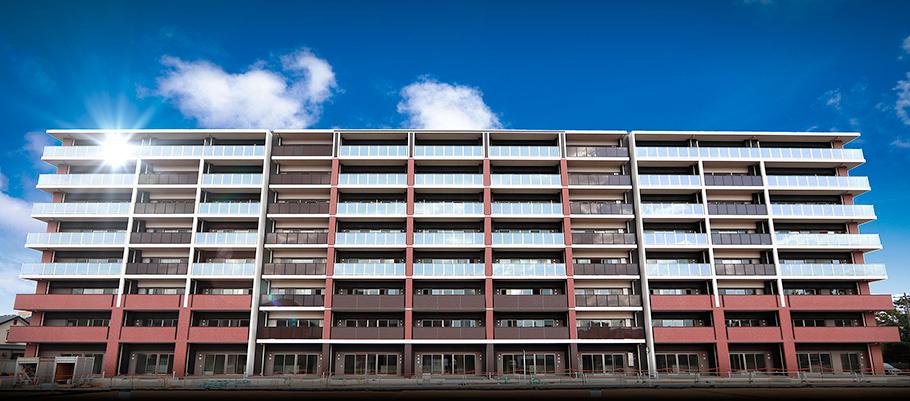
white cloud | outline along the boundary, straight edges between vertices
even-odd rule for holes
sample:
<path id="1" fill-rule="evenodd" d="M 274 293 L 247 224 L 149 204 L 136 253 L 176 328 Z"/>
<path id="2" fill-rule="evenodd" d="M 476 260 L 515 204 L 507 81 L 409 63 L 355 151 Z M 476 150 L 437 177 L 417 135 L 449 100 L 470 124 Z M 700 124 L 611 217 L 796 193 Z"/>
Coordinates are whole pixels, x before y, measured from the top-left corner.
<path id="1" fill-rule="evenodd" d="M 904 124 L 910 125 L 910 71 L 906 75 L 906 80 L 899 80 L 894 90 L 898 92 L 897 99 L 895 103 L 895 112 Z"/>
<path id="2" fill-rule="evenodd" d="M 53 144 L 52 137 L 43 132 L 35 131 L 25 133 L 25 138 L 26 142 L 22 149 L 27 153 L 29 159 L 33 161 L 35 166 L 41 169 L 47 170 L 52 169 L 52 166 L 46 163 L 41 160 L 45 146 L 49 146 Z"/>
<path id="3" fill-rule="evenodd" d="M 34 283 L 18 278 L 21 263 L 38 261 L 39 253 L 24 248 L 25 239 L 27 232 L 38 232 L 45 231 L 45 224 L 30 218 L 31 204 L 23 199 L 11 196 L 6 193 L 7 178 L 0 171 L 0 209 L 5 215 L 0 221 L 0 236 L 5 239 L 0 244 L 0 314 L 9 313 L 12 309 L 13 301 L 15 294 L 32 292 L 34 288 Z"/>
<path id="4" fill-rule="evenodd" d="M 908 54 L 910 54 L 910 35 L 903 40 L 902 45 L 903 50 Z"/>
<path id="5" fill-rule="evenodd" d="M 467 86 L 444 83 L 426 78 L 421 79 L 403 88 L 400 92 L 402 99 L 397 106 L 398 112 L 407 116 L 407 120 L 404 124 L 405 128 L 426 129 L 446 129 L 450 130 L 469 129 L 497 129 L 503 127 L 497 115 L 483 102 L 482 93 L 479 89 Z"/>
<path id="6" fill-rule="evenodd" d="M 910 140 L 901 138 L 898 138 L 891 142 L 891 145 L 898 148 L 910 148 Z"/>
<path id="7" fill-rule="evenodd" d="M 838 88 L 833 90 L 830 90 L 824 93 L 819 99 L 821 101 L 827 106 L 834 108 L 836 110 L 840 110 L 843 97 L 841 92 Z"/>
<path id="8" fill-rule="evenodd" d="M 208 128 L 302 128 L 310 126 L 320 117 L 322 104 L 333 95 L 337 86 L 331 65 L 308 50 L 304 49 L 282 57 L 282 68 L 281 72 L 268 70 L 260 63 L 241 73 L 230 73 L 207 61 L 184 61 L 179 58 L 164 56 L 161 63 L 170 68 L 159 80 L 156 93 L 174 103 L 183 115 L 196 119 L 200 126 Z"/>

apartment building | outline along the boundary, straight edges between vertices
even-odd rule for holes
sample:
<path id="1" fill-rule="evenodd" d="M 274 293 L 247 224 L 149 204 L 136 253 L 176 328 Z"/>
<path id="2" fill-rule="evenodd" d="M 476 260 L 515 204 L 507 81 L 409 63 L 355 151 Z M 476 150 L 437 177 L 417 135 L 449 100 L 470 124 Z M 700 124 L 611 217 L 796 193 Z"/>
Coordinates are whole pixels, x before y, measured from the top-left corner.
<path id="1" fill-rule="evenodd" d="M 873 312 L 892 308 L 890 295 L 871 295 L 869 282 L 886 279 L 885 266 L 865 263 L 864 254 L 882 248 L 877 234 L 860 233 L 860 224 L 876 219 L 873 208 L 853 201 L 870 188 L 867 178 L 848 174 L 865 161 L 861 150 L 844 148 L 858 133 L 776 132 L 281 130 L 51 130 L 60 145 L 47 147 L 42 158 L 58 171 L 40 176 L 38 188 L 52 194 L 53 202 L 34 205 L 33 216 L 48 223 L 47 232 L 29 234 L 26 246 L 43 252 L 41 261 L 22 266 L 21 276 L 37 283 L 36 293 L 17 295 L 15 309 L 33 312 L 32 326 L 10 328 L 9 341 L 27 343 L 27 357 L 92 356 L 98 375 L 212 375 L 543 375 L 807 373 L 882 373 L 881 343 L 899 340 L 895 327 L 876 327 Z"/>

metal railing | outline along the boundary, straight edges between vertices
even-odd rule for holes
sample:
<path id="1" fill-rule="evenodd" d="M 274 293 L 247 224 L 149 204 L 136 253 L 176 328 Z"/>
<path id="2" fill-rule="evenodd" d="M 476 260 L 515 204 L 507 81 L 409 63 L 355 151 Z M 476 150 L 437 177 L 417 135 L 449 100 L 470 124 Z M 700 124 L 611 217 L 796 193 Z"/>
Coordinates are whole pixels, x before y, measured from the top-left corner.
<path id="1" fill-rule="evenodd" d="M 339 156 L 346 157 L 408 157 L 408 145 L 342 145 L 340 148 Z"/>
<path id="2" fill-rule="evenodd" d="M 566 275 L 566 267 L 564 263 L 493 263 L 493 277 L 532 277 L 536 276 L 547 277 L 561 277 Z"/>
<path id="3" fill-rule="evenodd" d="M 482 263 L 413 263 L 413 277 L 420 277 L 483 277 L 485 274 L 485 265 Z"/>
<path id="4" fill-rule="evenodd" d="M 32 215 L 124 215 L 129 213 L 130 202 L 91 202 L 89 203 L 34 203 L 32 209 Z"/>
<path id="5" fill-rule="evenodd" d="M 20 274 L 24 276 L 46 275 L 53 276 L 115 276 L 120 274 L 122 265 L 118 263 L 22 263 Z"/>
<path id="6" fill-rule="evenodd" d="M 452 186 L 479 186 L 483 185 L 483 174 L 453 173 L 417 173 L 415 176 L 415 185 L 429 185 Z"/>
<path id="7" fill-rule="evenodd" d="M 712 275 L 711 265 L 706 263 L 646 263 L 646 269 L 648 276 L 663 277 L 708 277 Z"/>
<path id="8" fill-rule="evenodd" d="M 199 204 L 199 214 L 203 214 L 207 215 L 211 214 L 218 215 L 258 215 L 260 211 L 260 202 L 205 202 Z"/>
<path id="9" fill-rule="evenodd" d="M 334 276 L 405 276 L 405 263 L 334 263 Z"/>
<path id="10" fill-rule="evenodd" d="M 222 174 L 218 174 L 203 174 L 202 179 L 202 185 L 215 185 L 219 186 L 224 185 L 232 185 L 255 186 L 262 185 L 263 174 L 247 173 L 230 173 Z"/>

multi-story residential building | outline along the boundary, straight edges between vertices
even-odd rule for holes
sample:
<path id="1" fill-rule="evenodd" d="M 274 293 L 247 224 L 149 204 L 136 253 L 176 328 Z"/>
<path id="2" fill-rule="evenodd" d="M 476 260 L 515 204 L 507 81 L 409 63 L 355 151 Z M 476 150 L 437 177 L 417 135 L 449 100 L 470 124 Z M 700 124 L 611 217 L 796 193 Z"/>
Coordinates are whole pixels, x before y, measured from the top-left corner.
<path id="1" fill-rule="evenodd" d="M 882 372 L 881 343 L 899 340 L 895 327 L 876 327 L 873 312 L 892 308 L 889 295 L 871 295 L 869 282 L 886 278 L 884 266 L 865 263 L 864 254 L 881 248 L 878 235 L 858 232 L 861 224 L 876 218 L 871 205 L 856 204 L 853 198 L 871 189 L 867 178 L 847 174 L 864 161 L 862 150 L 843 148 L 857 133 L 573 131 L 239 130 L 51 130 L 62 146 L 46 147 L 43 160 L 57 167 L 57 173 L 41 175 L 37 187 L 53 195 L 53 202 L 34 205 L 33 216 L 48 223 L 48 232 L 30 234 L 26 246 L 43 252 L 41 262 L 23 265 L 22 276 L 37 283 L 36 293 L 18 295 L 14 308 L 33 312 L 32 326 L 10 328 L 10 341 L 27 342 L 27 356 L 95 356 L 95 372 L 106 375 L 446 375 L 703 373 L 725 375 L 743 372 Z"/>

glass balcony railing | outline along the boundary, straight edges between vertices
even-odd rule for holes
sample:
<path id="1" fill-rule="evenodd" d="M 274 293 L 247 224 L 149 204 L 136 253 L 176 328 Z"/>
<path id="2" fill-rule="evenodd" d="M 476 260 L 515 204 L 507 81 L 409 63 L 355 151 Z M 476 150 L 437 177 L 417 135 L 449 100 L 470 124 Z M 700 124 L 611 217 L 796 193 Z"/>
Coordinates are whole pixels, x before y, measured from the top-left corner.
<path id="1" fill-rule="evenodd" d="M 851 189 L 870 190 L 869 182 L 867 177 L 859 176 L 768 176 L 767 181 L 769 188 L 778 189 L 812 189 L 816 188 L 823 189 Z"/>
<path id="2" fill-rule="evenodd" d="M 862 247 L 881 248 L 880 238 L 878 234 L 831 234 L 809 233 L 776 233 L 776 244 L 779 246 L 788 246 L 811 247 L 817 246 L 826 247 Z"/>
<path id="3" fill-rule="evenodd" d="M 405 246 L 405 233 L 401 232 L 336 232 L 335 245 L 396 245 Z"/>
<path id="4" fill-rule="evenodd" d="M 408 145 L 344 145 L 340 147 L 340 156 L 345 157 L 408 157 Z"/>
<path id="5" fill-rule="evenodd" d="M 199 213 L 206 215 L 258 215 L 260 211 L 260 203 L 256 202 L 245 202 L 241 203 L 227 202 L 207 202 L 199 204 Z"/>
<path id="6" fill-rule="evenodd" d="M 643 234 L 644 244 L 654 246 L 677 245 L 683 246 L 692 245 L 707 245 L 708 241 L 708 236 L 704 233 L 687 233 L 665 232 L 647 232 Z"/>
<path id="7" fill-rule="evenodd" d="M 791 277 L 877 277 L 883 278 L 887 277 L 886 269 L 884 264 L 798 264 L 784 263 L 780 265 L 781 275 Z"/>
<path id="8" fill-rule="evenodd" d="M 402 202 L 342 202 L 337 204 L 336 214 L 343 215 L 402 215 L 406 214 L 406 203 Z"/>
<path id="9" fill-rule="evenodd" d="M 233 185 L 254 186 L 262 185 L 262 174 L 239 174 L 232 173 L 228 174 L 203 174 L 202 179 L 202 185 L 215 185 L 219 186 L 226 185 Z"/>
<path id="10" fill-rule="evenodd" d="M 699 176 L 695 175 L 639 175 L 639 186 L 662 187 L 681 187 L 700 186 L 701 184 Z"/>
<path id="11" fill-rule="evenodd" d="M 459 145 L 415 145 L 415 157 L 443 157 L 447 158 L 452 157 L 483 157 L 483 146 Z"/>
<path id="12" fill-rule="evenodd" d="M 565 264 L 561 263 L 543 263 L 539 264 L 535 263 L 493 263 L 493 277 L 531 277 L 536 276 L 557 277 L 566 276 L 566 271 Z"/>
<path id="13" fill-rule="evenodd" d="M 125 244 L 126 237 L 126 233 L 122 231 L 116 232 L 66 232 L 44 233 L 30 233 L 27 235 L 26 244 L 31 245 L 112 245 L 121 246 Z"/>
<path id="14" fill-rule="evenodd" d="M 679 203 L 643 203 L 641 206 L 641 212 L 643 216 L 676 216 L 699 215 L 704 215 L 704 206 L 701 204 Z"/>
<path id="15" fill-rule="evenodd" d="M 481 277 L 485 276 L 485 265 L 482 263 L 413 263 L 413 277 Z"/>
<path id="16" fill-rule="evenodd" d="M 207 276 L 252 276 L 255 271 L 255 263 L 192 263 L 190 271 L 190 275 Z"/>
<path id="17" fill-rule="evenodd" d="M 172 145 L 133 145 L 127 151 L 126 158 L 149 157 L 171 157 L 175 158 L 186 157 L 261 157 L 265 154 L 263 145 L 218 145 L 214 146 Z M 107 150 L 101 146 L 47 146 L 44 150 L 43 159 L 82 158 L 105 158 Z"/>
<path id="18" fill-rule="evenodd" d="M 565 238 L 563 233 L 539 232 L 494 232 L 492 235 L 492 241 L 494 245 L 561 245 L 565 244 Z"/>
<path id="19" fill-rule="evenodd" d="M 483 203 L 477 202 L 414 202 L 414 215 L 480 215 L 484 214 Z"/>
<path id="20" fill-rule="evenodd" d="M 563 208 L 561 203 L 543 202 L 495 202 L 491 204 L 492 210 L 492 214 L 497 215 L 563 215 Z"/>
<path id="21" fill-rule="evenodd" d="M 710 264 L 704 263 L 646 263 L 646 271 L 649 276 L 658 277 L 708 277 L 712 275 L 712 270 Z"/>
<path id="22" fill-rule="evenodd" d="M 258 238 L 258 233 L 254 232 L 200 232 L 196 234 L 196 245 L 223 245 L 227 246 L 234 245 L 252 246 L 257 244 Z"/>
<path id="23" fill-rule="evenodd" d="M 561 178 L 559 174 L 492 174 L 492 184 L 495 186 L 561 186 Z"/>
<path id="24" fill-rule="evenodd" d="M 414 232 L 414 245 L 484 245 L 484 234 L 480 232 L 438 231 L 440 232 Z"/>
<path id="25" fill-rule="evenodd" d="M 122 267 L 122 263 L 26 263 L 21 266 L 21 276 L 39 276 L 43 275 L 52 276 L 115 276 L 120 274 Z"/>
<path id="26" fill-rule="evenodd" d="M 382 174 L 360 173 L 343 173 L 339 175 L 339 185 L 371 186 L 376 185 L 386 185 L 403 186 L 407 184 L 407 178 L 406 174 Z"/>
<path id="27" fill-rule="evenodd" d="M 489 146 L 490 157 L 509 157 L 532 158 L 560 158 L 560 149 L 556 146 Z"/>
<path id="28" fill-rule="evenodd" d="M 334 263 L 334 276 L 405 276 L 405 263 Z"/>
<path id="29" fill-rule="evenodd" d="M 821 217 L 857 217 L 875 219 L 874 207 L 870 205 L 835 205 L 813 204 L 773 204 L 771 207 L 772 215 L 777 216 L 800 217 L 804 216 Z"/>
<path id="30" fill-rule="evenodd" d="M 37 186 L 130 186 L 134 183 L 135 177 L 133 174 L 40 174 Z"/>
<path id="31" fill-rule="evenodd" d="M 772 161 L 785 161 L 789 160 L 800 161 L 810 161 L 814 160 L 821 161 L 838 160 L 865 161 L 862 151 L 858 149 L 832 149 L 810 148 L 720 148 L 710 147 L 706 148 L 686 147 L 638 147 L 636 151 L 636 156 L 642 158 L 692 158 L 715 159 L 762 159 Z"/>
<path id="32" fill-rule="evenodd" d="M 129 212 L 130 204 L 127 202 L 94 202 L 90 203 L 35 203 L 32 208 L 32 215 L 40 216 L 41 215 L 127 215 Z"/>
<path id="33" fill-rule="evenodd" d="M 415 185 L 427 185 L 450 186 L 483 186 L 483 174 L 454 174 L 432 173 L 419 173 L 415 175 Z"/>

